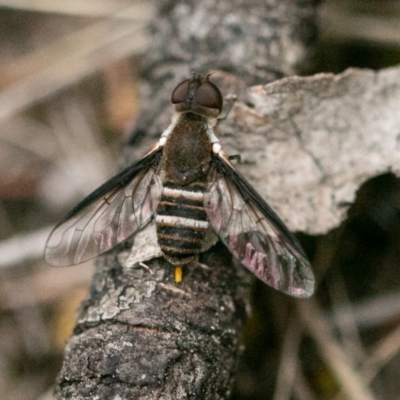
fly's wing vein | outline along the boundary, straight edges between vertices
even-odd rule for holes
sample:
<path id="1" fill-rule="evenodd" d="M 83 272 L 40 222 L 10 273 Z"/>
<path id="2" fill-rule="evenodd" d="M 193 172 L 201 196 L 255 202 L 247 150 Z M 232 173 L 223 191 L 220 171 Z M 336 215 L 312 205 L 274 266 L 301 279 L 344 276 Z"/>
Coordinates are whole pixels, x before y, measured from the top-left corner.
<path id="1" fill-rule="evenodd" d="M 109 250 L 145 226 L 150 220 L 158 204 L 162 190 L 162 183 L 158 173 L 161 150 L 156 150 L 118 174 L 97 189 L 80 203 L 69 213 L 64 217 L 51 233 L 46 244 L 45 257 L 47 262 L 53 266 L 65 266 L 79 264 Z"/>
<path id="2" fill-rule="evenodd" d="M 309 297 L 314 291 L 314 277 L 309 262 L 297 240 L 275 213 L 245 179 L 229 164 L 218 155 L 214 155 L 213 165 L 210 172 L 209 181 L 204 200 L 204 204 L 210 224 L 234 257 L 260 279 L 269 285 L 281 291 L 296 297 Z"/>

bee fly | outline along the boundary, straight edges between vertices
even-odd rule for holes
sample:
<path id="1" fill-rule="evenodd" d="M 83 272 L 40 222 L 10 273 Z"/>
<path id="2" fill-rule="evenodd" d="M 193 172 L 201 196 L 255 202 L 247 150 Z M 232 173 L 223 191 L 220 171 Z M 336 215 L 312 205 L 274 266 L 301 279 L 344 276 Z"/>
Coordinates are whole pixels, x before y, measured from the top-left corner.
<path id="1" fill-rule="evenodd" d="M 181 267 L 195 260 L 201 251 L 207 233 L 210 229 L 215 232 L 237 260 L 268 285 L 296 297 L 308 297 L 313 293 L 314 279 L 310 265 L 299 243 L 275 213 L 245 179 L 232 166 L 230 159 L 222 149 L 214 129 L 223 104 L 221 92 L 206 76 L 194 73 L 192 78 L 181 82 L 172 93 L 171 100 L 176 111 L 171 123 L 154 147 L 141 159 L 124 170 L 98 188 L 67 214 L 53 230 L 47 242 L 45 256 L 48 263 L 54 266 L 63 266 L 79 264 L 107 251 L 139 231 L 155 217 L 158 242 L 165 259 L 175 266 L 175 282 L 181 282 Z"/>

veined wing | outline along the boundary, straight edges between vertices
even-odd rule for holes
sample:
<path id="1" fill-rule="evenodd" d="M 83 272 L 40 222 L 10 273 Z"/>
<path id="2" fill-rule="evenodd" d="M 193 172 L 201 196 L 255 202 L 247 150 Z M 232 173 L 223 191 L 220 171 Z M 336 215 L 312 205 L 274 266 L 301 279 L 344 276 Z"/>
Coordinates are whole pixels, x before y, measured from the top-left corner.
<path id="1" fill-rule="evenodd" d="M 309 297 L 314 291 L 314 277 L 309 262 L 300 245 L 296 239 L 276 214 L 244 178 L 226 161 L 218 155 L 214 155 L 213 166 L 210 173 L 209 182 L 204 201 L 205 207 L 210 224 L 235 258 L 265 283 L 283 292 L 296 297 Z"/>
<path id="2" fill-rule="evenodd" d="M 146 225 L 150 220 L 158 204 L 162 191 L 162 182 L 157 173 L 161 156 L 161 149 L 158 148 L 124 170 L 112 178 L 97 189 L 74 208 L 59 222 L 50 235 L 46 243 L 45 258 L 50 265 L 58 267 L 79 264 L 109 250 Z"/>

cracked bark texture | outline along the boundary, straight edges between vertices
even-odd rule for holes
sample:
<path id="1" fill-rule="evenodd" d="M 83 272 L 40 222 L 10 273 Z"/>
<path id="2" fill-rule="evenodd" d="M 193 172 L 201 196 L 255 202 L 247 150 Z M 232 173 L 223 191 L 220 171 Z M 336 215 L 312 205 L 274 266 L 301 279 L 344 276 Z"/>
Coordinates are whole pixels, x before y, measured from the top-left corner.
<path id="1" fill-rule="evenodd" d="M 56 384 L 55 397 L 61 399 L 228 399 L 238 359 L 242 321 L 245 317 L 249 292 L 249 279 L 243 268 L 234 264 L 228 252 L 220 243 L 199 257 L 202 264 L 185 269 L 183 283 L 177 286 L 173 281 L 173 267 L 161 258 L 151 260 L 136 268 L 124 268 L 121 254 L 125 254 L 133 239 L 108 255 L 99 258 L 88 297 L 81 308 L 73 336 L 67 344 L 63 365 Z M 264 179 L 268 172 L 246 167 L 263 159 L 261 144 L 276 147 L 275 151 L 285 152 L 285 134 L 290 135 L 286 141 L 300 141 L 298 130 L 292 128 L 288 134 L 282 130 L 273 132 L 267 105 L 258 110 L 258 105 L 269 96 L 268 87 L 259 86 L 246 92 L 246 85 L 263 84 L 296 72 L 304 64 L 315 33 L 315 2 L 303 0 L 233 1 L 164 1 L 157 2 L 160 11 L 152 26 L 152 44 L 144 61 L 143 110 L 136 126 L 127 139 L 125 159 L 132 161 L 143 155 L 166 127 L 171 116 L 170 95 L 175 85 L 190 75 L 190 68 L 201 72 L 224 71 L 214 79 L 220 79 L 224 94 L 237 91 L 241 100 L 250 96 L 253 106 L 237 103 L 233 112 L 221 127 L 223 141 L 243 154 L 245 163 L 243 170 L 251 178 Z M 277 179 L 285 184 L 269 195 L 270 200 L 285 198 L 278 208 L 285 220 L 291 219 L 288 200 L 284 195 L 286 189 L 285 167 L 274 171 L 283 175 Z M 245 135 L 254 129 L 255 133 L 246 151 Z M 303 227 L 295 221 L 311 217 L 304 214 L 296 217 L 290 226 Z M 276 117 L 284 130 L 287 122 L 280 119 L 276 108 Z M 265 194 L 265 187 L 259 181 L 255 186 Z M 241 136 L 234 140 L 230 135 L 239 131 Z M 278 164 L 288 164 L 279 160 Z"/>

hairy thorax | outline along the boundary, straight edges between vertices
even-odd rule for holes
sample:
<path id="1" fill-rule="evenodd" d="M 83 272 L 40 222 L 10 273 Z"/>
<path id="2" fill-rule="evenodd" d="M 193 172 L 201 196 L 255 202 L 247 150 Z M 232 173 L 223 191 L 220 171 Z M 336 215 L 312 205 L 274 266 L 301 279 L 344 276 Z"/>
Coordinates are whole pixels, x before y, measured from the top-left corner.
<path id="1" fill-rule="evenodd" d="M 207 123 L 204 118 L 191 113 L 188 113 L 183 115 L 171 133 L 165 145 L 163 153 L 165 161 L 165 174 L 166 180 L 184 186 L 188 184 L 199 180 L 201 181 L 205 179 L 208 171 L 211 160 L 211 146 L 210 141 L 207 135 Z"/>

